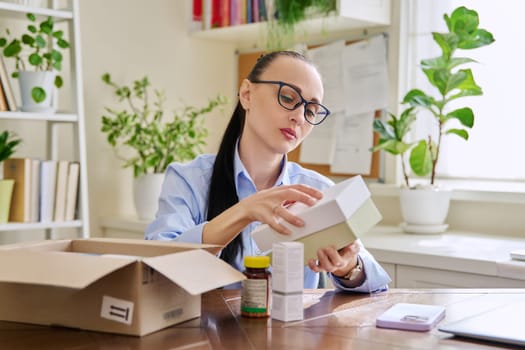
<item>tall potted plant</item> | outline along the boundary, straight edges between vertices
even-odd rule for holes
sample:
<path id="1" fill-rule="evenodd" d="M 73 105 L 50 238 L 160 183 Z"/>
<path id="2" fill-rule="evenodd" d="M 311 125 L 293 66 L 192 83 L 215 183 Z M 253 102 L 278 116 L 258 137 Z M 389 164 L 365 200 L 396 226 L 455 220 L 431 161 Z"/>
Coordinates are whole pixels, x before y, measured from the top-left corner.
<path id="1" fill-rule="evenodd" d="M 134 181 L 134 193 L 135 205 L 139 219 L 146 220 L 152 219 L 156 212 L 158 199 L 164 171 L 170 163 L 176 161 L 181 162 L 193 159 L 198 154 L 202 151 L 208 131 L 204 125 L 201 117 L 226 103 L 226 98 L 220 95 L 208 101 L 207 105 L 201 108 L 186 106 L 178 111 L 174 111 L 172 118 L 166 118 L 164 109 L 165 95 L 162 90 L 153 89 L 147 77 L 135 80 L 131 86 L 117 84 L 112 79 L 109 73 L 102 75 L 103 82 L 112 88 L 119 101 L 125 103 L 125 107 L 117 109 L 111 108 L 105 108 L 107 114 L 103 115 L 101 131 L 106 134 L 108 141 L 114 150 L 118 158 L 124 162 L 123 167 L 133 167 Z M 153 98 L 152 104 L 149 98 Z"/>
<path id="2" fill-rule="evenodd" d="M 11 200 L 14 186 L 14 179 L 0 179 L 0 224 L 7 222 L 9 217 Z M 13 133 L 6 130 L 0 133 L 0 163 L 2 166 L 4 161 L 12 156 L 16 150 L 16 149 L 22 140 Z"/>
<path id="3" fill-rule="evenodd" d="M 436 168 L 439 160 L 441 142 L 445 135 L 453 135 L 468 141 L 468 130 L 474 126 L 474 114 L 471 108 L 467 106 L 450 110 L 450 103 L 466 96 L 482 96 L 482 88 L 476 84 L 471 69 L 458 67 L 474 62 L 470 57 L 458 56 L 458 50 L 471 50 L 491 44 L 494 40 L 493 35 L 486 30 L 479 28 L 479 18 L 476 11 L 463 7 L 458 7 L 449 15 L 443 15 L 449 32 L 442 33 L 433 32 L 432 37 L 442 51 L 440 56 L 421 61 L 421 68 L 428 81 L 437 91 L 437 97 L 418 89 L 411 89 L 404 97 L 402 103 L 408 106 L 398 115 L 390 114 L 387 121 L 375 120 L 373 127 L 380 137 L 378 145 L 372 148 L 372 151 L 382 150 L 401 157 L 402 169 L 405 183 L 400 195 L 405 230 L 419 232 L 440 232 L 447 229 L 444 223 L 447 215 L 450 198 L 450 191 L 441 190 L 435 184 Z M 433 133 L 420 140 L 407 141 L 409 131 L 422 110 L 428 111 L 433 116 L 435 129 Z M 408 167 L 416 176 L 429 178 L 426 186 L 411 186 Z"/>
<path id="4" fill-rule="evenodd" d="M 15 38 L 11 38 L 11 31 L 6 28 L 6 36 L 0 38 L 0 46 L 5 57 L 15 58 L 16 64 L 16 71 L 12 73 L 13 78 L 19 78 L 22 111 L 35 112 L 52 112 L 52 94 L 54 87 L 59 88 L 63 86 L 63 79 L 58 73 L 62 68 L 63 55 L 61 51 L 69 48 L 69 43 L 64 37 L 63 31 L 55 28 L 53 17 L 48 17 L 37 24 L 37 17 L 30 12 L 26 16 L 30 23 L 26 26 L 26 32 Z"/>

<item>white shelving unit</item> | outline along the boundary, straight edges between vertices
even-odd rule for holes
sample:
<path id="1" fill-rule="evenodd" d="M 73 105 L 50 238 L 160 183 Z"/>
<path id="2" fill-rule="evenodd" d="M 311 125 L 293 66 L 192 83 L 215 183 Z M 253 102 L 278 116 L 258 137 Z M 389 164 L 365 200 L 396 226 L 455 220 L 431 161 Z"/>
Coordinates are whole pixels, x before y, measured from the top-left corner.
<path id="1" fill-rule="evenodd" d="M 80 40 L 80 31 L 78 7 L 78 0 L 69 0 L 65 1 L 51 1 L 51 8 L 41 8 L 0 1 L 0 29 L 4 30 L 2 22 L 6 20 L 17 19 L 26 21 L 25 16 L 29 11 L 39 17 L 53 17 L 56 23 L 66 22 L 68 33 L 67 37 L 71 48 L 67 51 L 70 65 L 70 81 L 68 85 L 71 89 L 71 110 L 61 111 L 51 114 L 30 113 L 17 111 L 7 112 L 0 112 L 0 129 L 3 121 L 32 121 L 45 122 L 47 136 L 46 159 L 58 159 L 59 142 L 58 137 L 58 125 L 65 123 L 70 123 L 74 132 L 73 138 L 74 142 L 73 148 L 74 160 L 80 162 L 79 194 L 78 199 L 78 217 L 75 221 L 42 223 L 38 222 L 24 223 L 9 223 L 0 225 L 0 231 L 45 230 L 47 238 L 53 238 L 54 229 L 75 228 L 79 237 L 85 238 L 89 237 L 89 215 L 86 158 L 86 146 L 84 116 L 83 88 Z M 24 144 L 32 141 L 23 139 Z"/>
<path id="2" fill-rule="evenodd" d="M 335 13 L 326 17 L 309 19 L 298 24 L 295 30 L 297 41 L 304 41 L 301 39 L 307 37 L 309 42 L 335 40 L 346 36 L 352 32 L 376 29 L 381 30 L 391 24 L 391 0 L 337 0 Z M 222 41 L 235 43 L 235 47 L 239 49 L 256 48 L 264 47 L 264 43 L 266 32 L 266 22 L 261 22 L 225 27 L 215 28 L 208 30 L 195 30 L 195 23 L 190 22 L 191 35 L 196 38 Z M 190 15 L 191 17 L 191 1 L 189 1 Z"/>

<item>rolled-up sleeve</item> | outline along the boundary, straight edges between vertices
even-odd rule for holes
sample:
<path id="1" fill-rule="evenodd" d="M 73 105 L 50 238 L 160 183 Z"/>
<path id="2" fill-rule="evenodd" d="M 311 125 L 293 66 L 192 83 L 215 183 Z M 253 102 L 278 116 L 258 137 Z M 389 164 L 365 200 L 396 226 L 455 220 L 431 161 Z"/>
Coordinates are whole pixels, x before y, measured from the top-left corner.
<path id="1" fill-rule="evenodd" d="M 169 166 L 166 172 L 159 199 L 156 217 L 147 227 L 145 231 L 145 239 L 150 240 L 172 240 L 193 243 L 202 243 L 202 232 L 203 228 L 206 223 L 205 212 L 205 201 L 208 178 L 203 170 L 201 166 L 188 166 L 174 163 Z"/>
<path id="2" fill-rule="evenodd" d="M 359 256 L 363 264 L 363 270 L 365 274 L 365 279 L 361 285 L 353 287 L 350 287 L 345 284 L 345 280 L 337 277 L 331 274 L 329 274 L 334 286 L 339 289 L 350 292 L 367 293 L 371 293 L 382 292 L 388 290 L 388 284 L 391 280 L 388 274 L 368 251 L 362 246 L 359 255 Z"/>

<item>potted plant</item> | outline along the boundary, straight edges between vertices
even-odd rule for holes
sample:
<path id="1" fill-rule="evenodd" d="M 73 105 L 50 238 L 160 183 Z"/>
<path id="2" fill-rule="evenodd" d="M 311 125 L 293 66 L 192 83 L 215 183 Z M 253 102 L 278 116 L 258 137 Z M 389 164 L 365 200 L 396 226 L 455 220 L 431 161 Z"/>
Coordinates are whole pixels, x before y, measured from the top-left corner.
<path id="1" fill-rule="evenodd" d="M 38 24 L 35 14 L 29 13 L 25 15 L 30 23 L 26 26 L 27 31 L 19 36 L 11 39 L 11 31 L 6 28 L 6 36 L 0 38 L 0 44 L 4 56 L 14 58 L 16 62 L 16 71 L 12 73 L 12 77 L 19 79 L 22 103 L 21 110 L 31 112 L 45 112 L 54 111 L 51 107 L 53 86 L 60 88 L 63 84 L 63 79 L 58 73 L 62 68 L 63 55 L 60 51 L 69 48 L 69 43 L 64 37 L 63 31 L 56 29 L 53 17 L 47 17 Z"/>
<path id="2" fill-rule="evenodd" d="M 445 135 L 453 135 L 468 141 L 468 130 L 474 126 L 474 114 L 471 108 L 467 106 L 451 110 L 450 105 L 453 100 L 456 105 L 457 100 L 464 97 L 482 95 L 482 88 L 476 84 L 471 69 L 459 67 L 476 61 L 470 58 L 457 55 L 459 50 L 471 50 L 491 44 L 494 40 L 493 35 L 486 30 L 479 28 L 479 19 L 476 11 L 463 7 L 458 7 L 449 15 L 443 15 L 449 32 L 442 33 L 432 32 L 433 38 L 441 50 L 440 56 L 420 61 L 421 68 L 428 81 L 437 91 L 437 97 L 418 89 L 413 89 L 407 92 L 402 101 L 407 107 L 397 116 L 390 114 L 388 121 L 374 120 L 373 129 L 380 135 L 379 142 L 371 151 L 382 150 L 401 157 L 402 170 L 405 182 L 400 194 L 402 214 L 405 220 L 404 226 L 407 231 L 418 231 L 441 232 L 446 230 L 445 220 L 448 210 L 450 191 L 440 190 L 435 184 L 436 168 L 439 160 L 441 142 Z M 433 116 L 435 129 L 433 133 L 420 140 L 408 141 L 408 134 L 420 111 L 428 111 Z M 408 166 L 414 175 L 429 178 L 426 186 L 413 186 L 410 182 Z M 440 204 L 437 209 L 433 204 Z"/>
<path id="3" fill-rule="evenodd" d="M 7 222 L 9 217 L 11 200 L 13 191 L 14 183 L 14 179 L 0 179 L 0 224 Z M 6 130 L 0 133 L 0 163 L 2 166 L 4 161 L 12 156 L 16 150 L 17 146 L 23 141 L 13 133 Z"/>
<path id="4" fill-rule="evenodd" d="M 266 46 L 268 51 L 275 50 L 280 50 L 290 47 L 294 42 L 295 28 L 298 23 L 311 16 L 325 16 L 336 9 L 336 0 L 274 0 L 273 7 L 268 8 L 269 17 L 268 15 Z M 268 2 L 266 6 L 269 6 L 272 2 Z"/>
<path id="5" fill-rule="evenodd" d="M 200 108 L 186 106 L 179 110 L 174 112 L 172 117 L 165 118 L 164 104 L 166 99 L 164 91 L 152 88 L 148 76 L 134 81 L 132 86 L 118 84 L 113 81 L 109 73 L 102 75 L 103 82 L 111 87 L 120 102 L 124 102 L 126 107 L 117 109 L 105 107 L 107 114 L 103 115 L 101 131 L 106 134 L 108 142 L 114 150 L 118 158 L 124 162 L 123 167 L 132 167 L 134 176 L 134 191 L 135 205 L 139 219 L 148 220 L 154 217 L 164 171 L 170 163 L 175 161 L 182 162 L 193 159 L 197 154 L 201 153 L 208 132 L 200 117 L 227 103 L 225 96 L 220 95 L 208 101 L 207 106 Z M 144 198 L 147 193 L 151 194 L 148 200 Z M 155 189 L 147 189 L 150 185 Z"/>

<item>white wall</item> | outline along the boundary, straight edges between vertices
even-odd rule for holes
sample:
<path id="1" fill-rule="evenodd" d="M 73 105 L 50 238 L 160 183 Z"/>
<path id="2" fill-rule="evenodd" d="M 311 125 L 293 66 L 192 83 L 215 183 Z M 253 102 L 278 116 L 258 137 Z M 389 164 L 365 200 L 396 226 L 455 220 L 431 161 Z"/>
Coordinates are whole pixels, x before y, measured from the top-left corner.
<path id="1" fill-rule="evenodd" d="M 101 75 L 106 72 L 111 73 L 115 81 L 128 83 L 137 78 L 147 75 L 156 88 L 165 88 L 170 110 L 179 105 L 181 99 L 188 104 L 200 106 L 219 93 L 228 96 L 233 104 L 236 68 L 233 47 L 227 43 L 203 41 L 191 38 L 187 30 L 190 1 L 152 0 L 90 0 L 80 1 L 81 27 L 81 42 L 83 53 L 83 68 L 89 189 L 90 197 L 91 235 L 98 235 L 100 218 L 111 216 L 134 216 L 132 193 L 132 172 L 130 168 L 122 169 L 100 129 L 104 106 L 117 106 L 117 101 L 110 88 L 101 81 Z M 223 113 L 217 112 L 207 117 L 207 123 L 210 133 L 207 151 L 215 152 L 218 143 L 233 107 L 228 106 Z"/>

